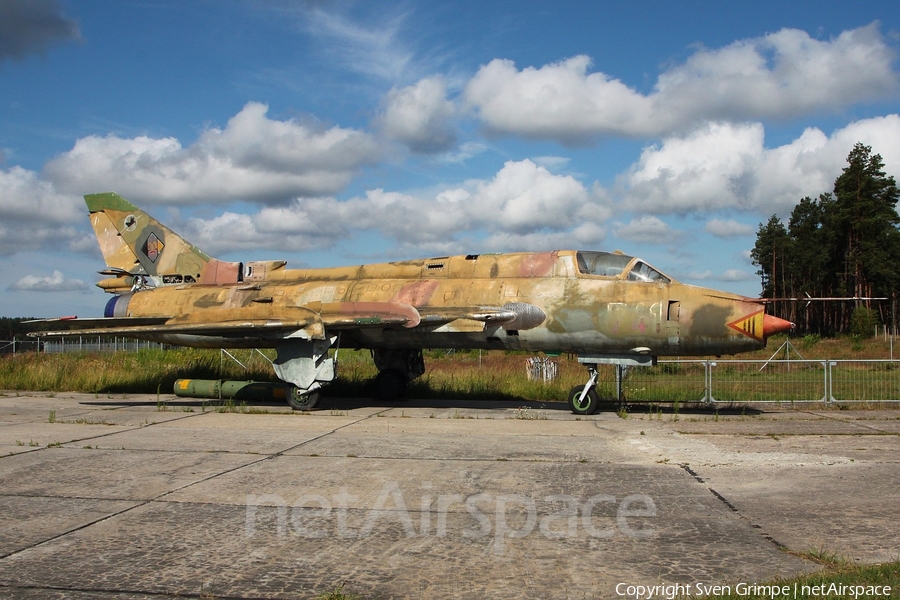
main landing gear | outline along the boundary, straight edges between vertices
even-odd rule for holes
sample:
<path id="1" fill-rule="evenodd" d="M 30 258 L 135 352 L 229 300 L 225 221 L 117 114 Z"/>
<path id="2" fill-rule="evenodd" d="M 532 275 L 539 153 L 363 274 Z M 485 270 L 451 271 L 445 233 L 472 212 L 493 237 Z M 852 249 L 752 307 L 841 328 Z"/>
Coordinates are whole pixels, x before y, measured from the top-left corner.
<path id="1" fill-rule="evenodd" d="M 393 401 L 404 397 L 409 382 L 424 374 L 425 370 L 424 359 L 421 349 L 389 349 L 381 348 L 372 351 L 373 360 L 379 372 L 374 381 L 374 394 L 376 399 L 380 401 Z"/>
<path id="2" fill-rule="evenodd" d="M 286 392 L 287 400 L 292 409 L 305 411 L 312 410 L 320 399 L 320 389 L 335 379 L 336 359 L 327 353 L 337 340 L 337 336 L 331 336 L 323 340 L 292 340 L 286 341 L 277 347 L 277 357 L 272 363 L 277 376 L 288 384 Z"/>
<path id="3" fill-rule="evenodd" d="M 287 402 L 293 410 L 306 411 L 312 410 L 320 400 L 322 394 L 318 391 L 308 392 L 304 392 L 294 385 L 288 385 L 286 391 Z"/>
<path id="4" fill-rule="evenodd" d="M 321 389 L 336 378 L 336 358 L 329 355 L 329 350 L 338 339 L 335 335 L 322 340 L 288 340 L 277 347 L 277 356 L 273 363 L 276 374 L 281 380 L 287 383 L 286 400 L 293 410 L 311 411 L 321 399 Z M 375 364 L 379 372 L 374 381 L 374 395 L 378 401 L 391 401 L 403 398 L 409 382 L 421 376 L 425 371 L 422 349 L 376 349 L 372 353 Z"/>

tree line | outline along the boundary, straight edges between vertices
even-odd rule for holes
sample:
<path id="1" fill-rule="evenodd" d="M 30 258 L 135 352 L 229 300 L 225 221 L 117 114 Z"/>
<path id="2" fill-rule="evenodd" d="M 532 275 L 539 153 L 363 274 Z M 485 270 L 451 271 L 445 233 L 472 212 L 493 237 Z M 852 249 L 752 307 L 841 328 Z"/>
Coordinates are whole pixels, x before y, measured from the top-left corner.
<path id="1" fill-rule="evenodd" d="M 786 225 L 776 214 L 759 226 L 756 242 L 751 254 L 762 280 L 762 297 L 771 299 L 804 297 L 823 298 L 851 298 L 846 300 L 800 302 L 776 301 L 772 303 L 772 313 L 796 323 L 798 332 L 825 335 L 844 333 L 871 335 L 877 322 L 897 327 L 897 292 L 900 285 L 900 218 L 895 207 L 900 196 L 894 177 L 885 175 L 882 156 L 872 153 L 872 147 L 857 143 L 847 157 L 847 165 L 835 180 L 833 191 L 819 195 L 816 200 L 805 196 L 794 208 Z"/>
<path id="2" fill-rule="evenodd" d="M 31 331 L 36 331 L 34 326 L 23 325 L 23 322 L 34 319 L 30 317 L 26 318 L 22 317 L 13 318 L 7 317 L 0 317 L 0 341 L 10 341 L 15 338 L 20 339 L 26 339 L 26 334 Z"/>

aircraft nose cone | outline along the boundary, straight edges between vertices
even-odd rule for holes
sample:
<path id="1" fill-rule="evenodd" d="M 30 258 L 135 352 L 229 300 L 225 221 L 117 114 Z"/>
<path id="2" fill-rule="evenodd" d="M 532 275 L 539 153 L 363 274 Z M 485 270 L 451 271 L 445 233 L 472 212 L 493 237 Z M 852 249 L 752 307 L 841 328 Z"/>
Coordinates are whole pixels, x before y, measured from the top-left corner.
<path id="1" fill-rule="evenodd" d="M 768 337 L 776 333 L 787 331 L 791 330 L 794 326 L 792 322 L 770 315 L 764 315 L 763 330 L 764 337 Z"/>

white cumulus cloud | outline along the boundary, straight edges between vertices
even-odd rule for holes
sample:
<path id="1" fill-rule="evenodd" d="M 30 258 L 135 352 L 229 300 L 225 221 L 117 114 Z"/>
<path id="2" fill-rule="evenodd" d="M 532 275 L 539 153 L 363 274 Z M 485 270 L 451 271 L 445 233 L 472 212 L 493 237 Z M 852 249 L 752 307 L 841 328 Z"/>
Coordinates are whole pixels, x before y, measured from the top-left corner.
<path id="1" fill-rule="evenodd" d="M 894 52 L 884 42 L 875 24 L 843 32 L 836 38 L 824 41 L 811 38 L 805 31 L 787 28 L 759 38 L 739 41 L 717 50 L 700 49 L 683 64 L 661 75 L 652 96 L 662 115 L 669 113 L 672 122 L 696 119 L 730 119 L 734 120 L 788 117 L 824 109 L 829 110 L 862 101 L 885 97 L 897 89 L 898 77 L 893 68 Z"/>
<path id="2" fill-rule="evenodd" d="M 657 217 L 649 215 L 645 215 L 634 219 L 625 224 L 618 223 L 615 232 L 617 238 L 634 242 L 656 244 L 666 244 L 677 240 L 680 236 L 680 232 L 676 231 L 663 221 Z"/>
<path id="3" fill-rule="evenodd" d="M 17 252 L 49 247 L 64 248 L 80 242 L 90 228 L 85 217 L 87 213 L 83 200 L 79 196 L 59 193 L 52 184 L 44 180 L 35 172 L 16 166 L 6 170 L 0 169 L 0 255 L 10 255 Z"/>
<path id="4" fill-rule="evenodd" d="M 834 180 L 846 165 L 846 158 L 855 143 L 860 142 L 870 146 L 883 157 L 887 174 L 900 174 L 900 115 L 890 115 L 855 122 L 827 136 L 820 129 L 810 128 L 789 144 L 770 149 L 764 147 L 764 130 L 761 124 L 710 123 L 684 136 L 675 136 L 664 139 L 661 144 L 645 148 L 640 158 L 617 182 L 623 191 L 622 208 L 641 212 L 663 214 L 733 209 L 765 214 L 789 212 L 801 198 L 831 191 Z"/>
<path id="5" fill-rule="evenodd" d="M 225 202 L 239 199 L 267 203 L 279 203 L 298 196 L 313 196 L 335 193 L 343 189 L 362 166 L 376 163 L 380 155 L 379 146 L 369 134 L 345 128 L 316 129 L 294 120 L 280 121 L 267 118 L 268 106 L 251 101 L 222 128 L 208 128 L 194 144 L 186 148 L 175 138 L 156 139 L 143 136 L 127 139 L 111 135 L 105 137 L 91 136 L 77 140 L 74 148 L 45 165 L 44 174 L 59 190 L 81 193 L 114 190 L 129 198 L 148 203 L 175 203 Z"/>
<path id="6" fill-rule="evenodd" d="M 531 66 L 519 71 L 511 60 L 496 59 L 480 69 L 464 89 L 465 106 L 476 109 L 482 122 L 494 132 L 578 143 L 599 135 L 649 135 L 655 129 L 649 126 L 652 106 L 650 101 L 621 82 L 602 73 L 586 73 L 591 62 L 588 56 L 578 56 L 536 69 Z"/>
<path id="7" fill-rule="evenodd" d="M 465 251 L 474 243 L 482 250 L 528 249 L 538 245 L 544 248 L 573 246 L 575 242 L 597 242 L 605 236 L 603 225 L 610 215 L 609 208 L 573 176 L 555 174 L 527 159 L 507 162 L 491 179 L 466 182 L 463 186 L 447 188 L 427 197 L 375 189 L 348 200 L 339 200 L 332 197 L 298 199 L 286 206 L 266 207 L 252 215 L 228 213 L 210 221 L 191 219 L 187 225 L 187 237 L 208 252 L 239 248 L 267 248 L 291 250 L 327 247 L 356 232 L 375 232 L 394 241 L 396 251 L 422 253 Z M 486 235 L 486 240 L 471 241 Z"/>
<path id="8" fill-rule="evenodd" d="M 844 32 L 832 40 L 815 40 L 802 30 L 786 29 L 758 38 L 738 41 L 721 49 L 698 49 L 686 62 L 661 73 L 651 94 L 642 94 L 605 72 L 589 72 L 592 63 L 588 56 L 578 56 L 537 68 L 529 66 L 519 70 L 512 61 L 496 59 L 481 68 L 464 88 L 463 103 L 475 112 L 487 129 L 496 133 L 554 140 L 570 144 L 581 144 L 603 136 L 641 137 L 667 135 L 693 128 L 705 121 L 739 121 L 789 117 L 820 111 L 831 111 L 856 103 L 885 98 L 898 89 L 898 74 L 893 68 L 894 52 L 884 41 L 876 24 Z"/>
<path id="9" fill-rule="evenodd" d="M 32 275 L 27 275 L 10 285 L 8 289 L 24 291 L 53 292 L 81 291 L 89 288 L 83 281 L 76 279 L 66 279 L 61 271 L 54 270 L 52 276 L 40 277 Z"/>
<path id="10" fill-rule="evenodd" d="M 732 220 L 712 219 L 706 223 L 705 227 L 706 231 L 722 239 L 752 235 L 756 232 L 752 226 Z"/>
<path id="11" fill-rule="evenodd" d="M 739 269 L 727 269 L 719 279 L 726 282 L 738 282 L 756 280 L 759 276 Z"/>
<path id="12" fill-rule="evenodd" d="M 402 142 L 415 151 L 426 153 L 434 153 L 446 151 L 454 147 L 456 142 L 456 136 L 452 120 L 456 113 L 456 106 L 447 99 L 447 91 L 445 81 L 440 76 L 420 80 L 414 85 L 400 89 L 391 89 L 386 99 L 386 108 L 378 120 L 382 130 L 387 137 Z"/>

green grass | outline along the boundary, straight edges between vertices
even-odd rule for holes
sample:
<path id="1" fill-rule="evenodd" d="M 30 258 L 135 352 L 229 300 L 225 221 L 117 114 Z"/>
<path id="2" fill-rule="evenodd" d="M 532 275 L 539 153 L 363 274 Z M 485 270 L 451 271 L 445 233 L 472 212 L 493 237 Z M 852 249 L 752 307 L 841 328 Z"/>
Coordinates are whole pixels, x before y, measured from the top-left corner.
<path id="1" fill-rule="evenodd" d="M 362 596 L 343 591 L 344 585 L 342 584 L 331 591 L 323 592 L 317 596 L 317 600 L 362 600 Z"/>
<path id="2" fill-rule="evenodd" d="M 720 600 L 794 600 L 799 597 L 805 600 L 845 598 L 853 597 L 852 591 L 844 589 L 844 593 L 834 593 L 841 590 L 840 586 L 889 586 L 891 590 L 890 594 L 872 595 L 856 594 L 860 598 L 878 598 L 883 600 L 889 598 L 900 598 L 900 561 L 873 565 L 855 566 L 839 560 L 829 562 L 827 567 L 823 571 L 794 578 L 777 579 L 760 585 L 787 587 L 788 593 L 771 593 L 774 587 L 759 593 L 747 593 L 746 589 L 739 590 L 732 584 L 730 594 L 704 596 L 705 598 Z M 837 587 L 829 589 L 833 585 Z"/>
<path id="3" fill-rule="evenodd" d="M 874 565 L 855 566 L 830 557 L 823 571 L 793 578 L 780 578 L 767 582 L 746 584 L 757 588 L 738 588 L 737 584 L 731 584 L 731 593 L 700 596 L 677 596 L 682 598 L 702 597 L 711 600 L 819 600 L 854 597 L 853 590 L 857 589 L 856 598 L 877 598 L 883 600 L 900 598 L 900 561 Z M 319 594 L 316 600 L 362 600 L 362 596 L 344 591 L 343 584 L 330 591 Z M 891 593 L 878 595 L 859 593 L 857 586 L 865 588 L 872 586 L 890 587 Z M 776 588 L 780 588 L 778 593 L 774 593 Z M 818 558 L 811 555 L 806 558 Z M 788 593 L 780 593 L 786 589 Z"/>
<path id="4" fill-rule="evenodd" d="M 113 395 L 138 393 L 169 394 L 178 378 L 277 381 L 269 363 L 256 353 L 245 352 L 238 357 L 249 369 L 245 370 L 227 357 L 223 360 L 217 350 L 180 348 L 166 351 L 152 349 L 135 352 L 44 354 L 26 353 L 0 358 L 0 390 L 66 391 Z M 573 360 L 561 359 L 561 377 L 553 383 L 529 382 L 525 375 L 525 355 L 486 352 L 480 362 L 477 353 L 458 353 L 448 356 L 441 352 L 431 352 L 427 356 L 428 373 L 410 384 L 409 396 L 425 398 L 444 398 L 449 396 L 466 399 L 503 400 L 540 400 L 553 401 L 565 399 L 570 389 L 586 379 L 585 369 Z M 372 395 L 371 382 L 377 372 L 367 351 L 341 350 L 339 355 L 338 378 L 328 389 L 329 396 L 367 397 Z M 167 409 L 161 401 L 158 409 Z"/>
<path id="5" fill-rule="evenodd" d="M 223 378 L 264 380 L 273 378 L 270 365 L 261 357 L 246 364 L 252 368 L 248 372 L 229 360 L 222 361 L 218 351 L 182 348 L 169 351 L 149 349 L 136 352 L 43 354 L 25 353 L 0 358 L 0 388 L 10 390 L 55 391 L 67 391 L 114 394 L 170 392 L 177 378 L 213 379 Z"/>
<path id="6" fill-rule="evenodd" d="M 137 352 L 44 354 L 26 353 L 0 358 L 0 389 L 51 392 L 68 391 L 126 397 L 130 394 L 169 394 L 179 378 L 276 381 L 270 363 L 257 352 L 246 351 L 234 352 L 247 370 L 216 350 L 182 348 L 169 350 L 145 349 Z M 549 383 L 527 380 L 525 360 L 534 354 L 497 351 L 460 351 L 453 353 L 426 350 L 427 373 L 409 385 L 408 397 L 453 399 L 554 402 L 564 401 L 573 387 L 586 383 L 586 369 L 570 356 L 559 356 L 559 378 Z M 720 360 L 712 367 L 715 399 L 720 402 L 783 401 L 819 401 L 824 395 L 824 370 L 817 361 L 809 366 L 771 364 L 760 371 L 761 364 L 736 364 Z M 697 361 L 663 362 L 655 367 L 629 368 L 623 384 L 626 401 L 642 403 L 664 402 L 690 406 L 704 399 L 705 366 Z M 896 390 L 900 388 L 900 370 L 893 365 L 852 363 L 834 367 L 833 394 L 839 400 L 898 400 Z M 372 380 L 377 373 L 368 352 L 341 349 L 338 356 L 338 379 L 326 389 L 328 395 L 337 397 L 373 397 Z M 809 345 L 797 342 L 807 359 L 887 358 L 890 345 L 880 340 L 868 340 L 858 352 L 851 340 L 819 340 Z M 615 371 L 613 366 L 600 365 L 598 391 L 602 400 L 615 402 Z M 768 360 L 784 340 L 770 340 L 770 349 L 741 355 L 741 359 Z M 161 400 L 157 408 L 162 411 L 171 409 Z M 242 413 L 240 405 L 226 409 Z M 271 359 L 275 352 L 266 351 Z"/>

